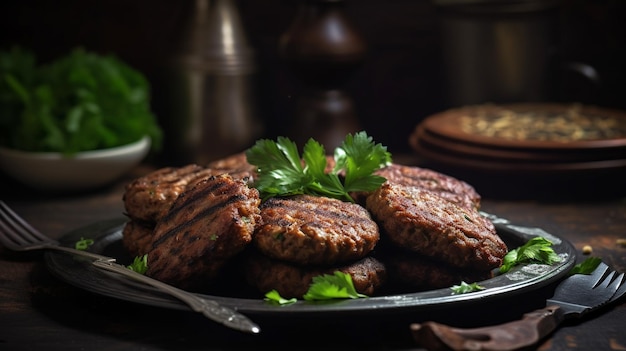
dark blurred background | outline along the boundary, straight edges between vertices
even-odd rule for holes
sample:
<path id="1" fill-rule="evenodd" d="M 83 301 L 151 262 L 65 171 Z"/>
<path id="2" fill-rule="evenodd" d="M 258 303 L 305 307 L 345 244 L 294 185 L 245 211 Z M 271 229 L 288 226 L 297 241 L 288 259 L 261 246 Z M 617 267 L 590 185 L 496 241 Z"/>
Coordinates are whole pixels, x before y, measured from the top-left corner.
<path id="1" fill-rule="evenodd" d="M 359 122 L 376 141 L 387 145 L 392 153 L 411 153 L 407 139 L 416 124 L 428 115 L 452 107 L 446 96 L 442 61 L 440 28 L 441 10 L 430 0 L 347 0 L 345 4 L 345 13 L 365 39 L 368 49 L 365 59 L 348 82 L 347 90 L 354 100 Z M 101 53 L 112 53 L 145 74 L 152 83 L 154 111 L 159 118 L 164 118 L 163 107 L 159 105 L 164 90 L 158 78 L 164 61 L 170 56 L 176 45 L 181 28 L 185 24 L 192 1 L 150 0 L 11 0 L 0 3 L 0 48 L 5 49 L 18 45 L 33 50 L 42 61 L 53 59 L 78 46 Z M 562 59 L 588 63 L 597 69 L 602 79 L 601 89 L 590 95 L 584 92 L 555 93 L 549 100 L 573 100 L 626 110 L 626 0 L 564 0 L 553 13 L 558 36 L 557 49 Z M 293 117 L 294 101 L 299 92 L 298 82 L 278 55 L 279 38 L 288 28 L 295 15 L 298 0 L 238 0 L 237 4 L 248 38 L 254 50 L 257 67 L 255 75 L 255 98 L 258 103 L 258 115 L 268 138 L 284 134 Z"/>

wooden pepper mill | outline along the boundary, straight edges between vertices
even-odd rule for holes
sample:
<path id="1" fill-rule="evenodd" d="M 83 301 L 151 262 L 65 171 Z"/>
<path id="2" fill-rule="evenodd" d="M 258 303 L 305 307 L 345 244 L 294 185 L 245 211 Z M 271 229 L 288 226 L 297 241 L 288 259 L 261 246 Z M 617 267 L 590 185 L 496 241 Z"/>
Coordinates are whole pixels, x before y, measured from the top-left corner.
<path id="1" fill-rule="evenodd" d="M 367 49 L 364 41 L 344 14 L 344 0 L 301 0 L 298 11 L 290 27 L 280 40 L 280 54 L 287 62 L 294 75 L 303 84 L 303 90 L 296 100 L 295 118 L 290 129 L 289 137 L 302 146 L 309 138 L 313 138 L 323 144 L 329 153 L 343 141 L 347 133 L 354 133 L 360 130 L 359 124 L 352 99 L 345 90 L 345 85 L 357 67 L 363 60 Z"/>

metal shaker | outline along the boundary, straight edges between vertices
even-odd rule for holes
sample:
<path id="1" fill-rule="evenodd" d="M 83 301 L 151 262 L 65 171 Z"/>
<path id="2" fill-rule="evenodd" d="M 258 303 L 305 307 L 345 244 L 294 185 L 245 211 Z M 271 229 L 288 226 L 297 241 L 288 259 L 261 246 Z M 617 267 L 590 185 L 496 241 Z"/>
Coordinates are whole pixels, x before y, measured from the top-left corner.
<path id="1" fill-rule="evenodd" d="M 251 146 L 262 133 L 262 124 L 257 120 L 254 87 L 254 52 L 249 45 L 234 0 L 194 0 L 194 7 L 180 42 L 179 52 L 175 54 L 168 68 L 167 91 L 167 115 L 163 124 L 165 131 L 165 156 L 172 164 L 198 163 L 202 165 L 210 161 L 242 151 Z"/>

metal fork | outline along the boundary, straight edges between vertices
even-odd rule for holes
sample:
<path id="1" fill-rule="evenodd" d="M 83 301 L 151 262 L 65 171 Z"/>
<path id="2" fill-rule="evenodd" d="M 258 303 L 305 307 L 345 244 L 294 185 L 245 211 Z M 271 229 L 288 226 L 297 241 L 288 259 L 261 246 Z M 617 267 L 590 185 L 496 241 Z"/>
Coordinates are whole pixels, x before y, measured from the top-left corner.
<path id="1" fill-rule="evenodd" d="M 624 273 L 618 273 L 609 269 L 605 263 L 601 263 L 590 275 L 576 274 L 567 278 L 556 287 L 554 296 L 546 301 L 546 307 L 525 314 L 522 319 L 502 324 L 473 328 L 456 328 L 434 322 L 428 322 L 421 324 L 414 323 L 410 327 L 417 345 L 430 350 L 438 350 L 442 349 L 451 350 L 511 350 L 526 349 L 537 342 L 557 328 L 567 318 L 580 318 L 586 314 L 621 298 L 626 294 L 626 277 Z"/>
<path id="2" fill-rule="evenodd" d="M 42 234 L 12 210 L 4 201 L 0 201 L 0 243 L 10 250 L 17 251 L 48 250 L 55 250 L 92 259 L 92 264 L 99 268 L 116 273 L 154 287 L 179 299 L 190 307 L 193 311 L 201 313 L 210 319 L 234 329 L 250 333 L 259 333 L 261 328 L 245 316 L 234 310 L 221 305 L 215 301 L 206 299 L 136 272 L 122 265 L 115 263 L 115 258 L 108 257 L 94 253 L 63 246 L 57 241 Z"/>
<path id="3" fill-rule="evenodd" d="M 57 241 L 42 234 L 12 210 L 4 201 L 0 201 L 0 242 L 7 248 L 14 251 L 28 251 L 46 249 L 61 251 L 93 259 L 114 262 L 116 259 L 85 251 L 63 246 Z"/>

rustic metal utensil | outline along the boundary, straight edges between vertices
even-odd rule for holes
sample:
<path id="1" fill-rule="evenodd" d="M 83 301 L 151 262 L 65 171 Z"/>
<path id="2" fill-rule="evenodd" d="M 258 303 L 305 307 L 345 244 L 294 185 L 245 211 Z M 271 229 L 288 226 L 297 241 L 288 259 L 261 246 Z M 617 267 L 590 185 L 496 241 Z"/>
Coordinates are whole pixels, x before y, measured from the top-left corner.
<path id="1" fill-rule="evenodd" d="M 44 249 L 60 251 L 94 260 L 92 264 L 101 269 L 114 272 L 120 275 L 152 286 L 179 299 L 187 304 L 193 311 L 201 313 L 208 318 L 230 328 L 249 333 L 260 333 L 260 327 L 239 312 L 221 305 L 215 301 L 205 299 L 187 291 L 177 288 L 131 270 L 119 264 L 115 263 L 116 259 L 86 251 L 63 246 L 57 241 L 42 234 L 18 215 L 4 202 L 0 200 L 0 242 L 7 248 L 14 251 L 27 251 Z"/>
<path id="2" fill-rule="evenodd" d="M 553 297 L 547 300 L 546 307 L 526 314 L 519 320 L 503 324 L 474 328 L 456 328 L 434 322 L 428 322 L 421 324 L 411 324 L 410 329 L 417 344 L 429 350 L 496 350 L 501 351 L 521 349 L 533 345 L 552 332 L 565 320 L 569 318 L 580 318 L 588 313 L 619 299 L 626 293 L 626 279 L 623 273 L 618 274 L 610 269 L 605 263 L 601 263 L 591 275 L 576 274 L 567 278 L 557 286 Z"/>

